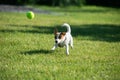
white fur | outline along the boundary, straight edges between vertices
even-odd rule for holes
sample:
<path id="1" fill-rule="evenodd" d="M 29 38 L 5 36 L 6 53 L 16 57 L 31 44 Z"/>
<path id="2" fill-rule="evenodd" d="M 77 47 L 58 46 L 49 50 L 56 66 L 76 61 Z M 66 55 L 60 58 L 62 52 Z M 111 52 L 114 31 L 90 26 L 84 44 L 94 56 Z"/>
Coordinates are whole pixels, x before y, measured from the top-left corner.
<path id="1" fill-rule="evenodd" d="M 73 38 L 72 38 L 70 25 L 66 23 L 65 22 L 62 26 L 62 27 L 66 27 L 67 29 L 67 31 L 63 39 L 61 40 L 62 39 L 57 39 L 55 40 L 59 42 L 57 44 L 56 42 L 52 49 L 53 50 L 55 50 L 58 46 L 63 47 L 65 46 L 66 48 L 66 54 L 69 55 L 69 45 L 70 45 L 72 49 L 73 47 Z M 60 33 L 59 32 L 59 34 L 60 34 Z"/>

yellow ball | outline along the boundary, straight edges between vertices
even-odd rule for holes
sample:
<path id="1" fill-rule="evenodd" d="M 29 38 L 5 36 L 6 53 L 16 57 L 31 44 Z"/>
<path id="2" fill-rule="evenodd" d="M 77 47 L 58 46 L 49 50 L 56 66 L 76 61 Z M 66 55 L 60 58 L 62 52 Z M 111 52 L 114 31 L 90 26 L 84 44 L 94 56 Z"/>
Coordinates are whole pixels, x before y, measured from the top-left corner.
<path id="1" fill-rule="evenodd" d="M 33 19 L 34 17 L 34 13 L 32 11 L 28 11 L 26 14 L 27 18 L 29 19 Z"/>

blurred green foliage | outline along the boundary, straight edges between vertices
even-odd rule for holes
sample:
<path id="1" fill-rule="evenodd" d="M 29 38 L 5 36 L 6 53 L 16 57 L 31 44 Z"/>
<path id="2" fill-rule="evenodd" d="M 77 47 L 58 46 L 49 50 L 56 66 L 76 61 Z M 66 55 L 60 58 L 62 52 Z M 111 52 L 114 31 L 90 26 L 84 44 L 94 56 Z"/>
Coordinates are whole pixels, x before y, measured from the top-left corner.
<path id="1" fill-rule="evenodd" d="M 85 4 L 90 5 L 94 5 L 107 6 L 116 7 L 120 7 L 120 0 L 0 0 L 0 4 L 5 4 L 20 5 L 33 4 L 37 5 L 41 5 L 56 6 L 69 6 L 73 5 L 78 6 L 87 5 Z"/>
<path id="2" fill-rule="evenodd" d="M 1 0 L 0 3 L 1 4 L 6 4 L 19 5 L 32 4 L 46 5 L 53 6 L 67 6 L 72 5 L 81 6 L 85 4 L 86 0 Z"/>
<path id="3" fill-rule="evenodd" d="M 120 5 L 120 0 L 86 0 L 86 3 L 90 5 L 105 6 L 110 7 L 118 7 L 119 9 Z"/>

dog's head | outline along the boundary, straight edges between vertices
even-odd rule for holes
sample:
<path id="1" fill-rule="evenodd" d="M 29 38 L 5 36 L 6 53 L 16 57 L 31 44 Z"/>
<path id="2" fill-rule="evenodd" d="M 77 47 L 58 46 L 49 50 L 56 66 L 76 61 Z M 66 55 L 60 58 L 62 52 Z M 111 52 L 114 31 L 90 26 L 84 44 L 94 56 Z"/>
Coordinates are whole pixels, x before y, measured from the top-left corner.
<path id="1" fill-rule="evenodd" d="M 54 31 L 55 39 L 55 43 L 59 44 L 60 43 L 61 43 L 65 40 L 65 36 L 66 32 L 58 32 L 57 28 L 55 28 Z"/>

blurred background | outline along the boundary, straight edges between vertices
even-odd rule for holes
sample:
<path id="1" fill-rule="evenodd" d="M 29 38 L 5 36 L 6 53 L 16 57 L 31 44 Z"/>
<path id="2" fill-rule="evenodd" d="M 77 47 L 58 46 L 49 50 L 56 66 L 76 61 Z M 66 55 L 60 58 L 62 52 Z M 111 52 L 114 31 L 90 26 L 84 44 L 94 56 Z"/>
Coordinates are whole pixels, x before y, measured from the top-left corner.
<path id="1" fill-rule="evenodd" d="M 40 5 L 55 6 L 59 6 L 63 7 L 68 6 L 77 6 L 92 5 L 101 6 L 114 7 L 119 8 L 120 6 L 120 0 L 0 0 L 0 4 L 5 5 L 3 4 L 12 5 Z"/>

